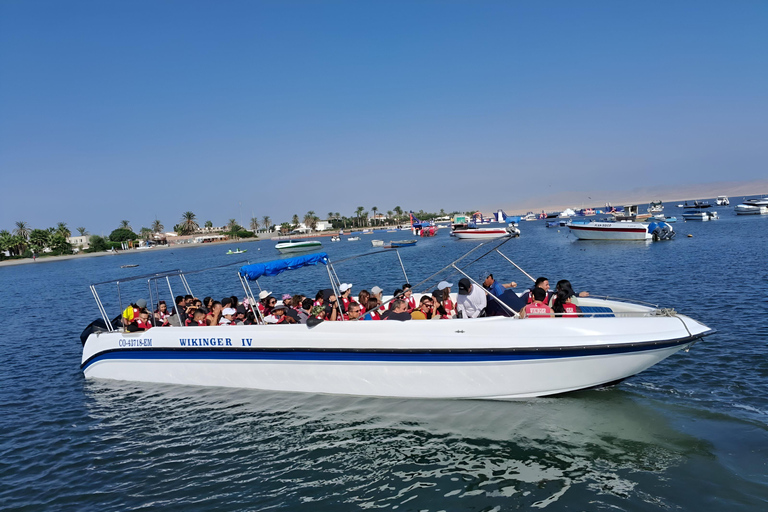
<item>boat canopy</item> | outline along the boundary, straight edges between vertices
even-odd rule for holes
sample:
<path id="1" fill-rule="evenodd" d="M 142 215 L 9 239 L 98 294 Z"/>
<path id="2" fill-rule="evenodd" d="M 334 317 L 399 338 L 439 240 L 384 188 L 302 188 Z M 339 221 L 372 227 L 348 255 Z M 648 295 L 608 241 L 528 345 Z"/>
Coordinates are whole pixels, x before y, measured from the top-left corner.
<path id="1" fill-rule="evenodd" d="M 328 266 L 329 262 L 327 253 L 323 252 L 314 254 L 298 256 L 296 257 L 242 266 L 238 273 L 249 280 L 253 281 L 263 276 L 276 276 L 288 270 L 293 270 L 320 263 Z"/>

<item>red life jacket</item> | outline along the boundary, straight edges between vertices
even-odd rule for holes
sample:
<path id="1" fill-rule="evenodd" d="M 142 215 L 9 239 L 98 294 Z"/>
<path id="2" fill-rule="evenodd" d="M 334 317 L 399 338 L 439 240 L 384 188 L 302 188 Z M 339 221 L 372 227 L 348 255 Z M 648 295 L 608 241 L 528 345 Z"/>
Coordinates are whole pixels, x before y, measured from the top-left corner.
<path id="1" fill-rule="evenodd" d="M 140 318 L 134 323 L 142 330 L 147 330 L 151 328 L 152 326 L 151 322 L 149 320 L 145 321 Z"/>
<path id="2" fill-rule="evenodd" d="M 565 313 L 569 313 L 561 315 L 564 317 L 570 317 L 572 318 L 577 317 L 579 316 L 575 313 L 578 313 L 578 309 L 576 305 L 571 303 L 564 303 L 562 305 Z"/>
<path id="3" fill-rule="evenodd" d="M 416 305 L 415 298 L 412 296 L 407 299 L 408 308 L 408 312 L 411 312 L 416 309 Z"/>
<path id="4" fill-rule="evenodd" d="M 542 304 L 529 304 L 525 306 L 526 317 L 548 317 L 552 312 L 551 308 L 545 304 L 541 303 Z"/>

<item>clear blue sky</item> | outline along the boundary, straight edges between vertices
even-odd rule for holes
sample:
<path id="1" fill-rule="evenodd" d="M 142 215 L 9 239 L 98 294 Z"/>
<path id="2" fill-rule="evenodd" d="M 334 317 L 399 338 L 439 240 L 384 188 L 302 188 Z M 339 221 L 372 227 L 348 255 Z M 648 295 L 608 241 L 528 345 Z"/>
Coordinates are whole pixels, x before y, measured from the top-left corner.
<path id="1" fill-rule="evenodd" d="M 0 229 L 11 229 L 17 220 L 42 228 L 61 221 L 107 235 L 124 218 L 137 230 L 157 217 L 169 230 L 187 209 L 216 224 L 268 215 L 278 222 L 313 209 L 323 219 L 329 211 L 352 215 L 356 206 L 432 210 L 512 208 L 522 198 L 570 190 L 629 189 L 660 181 L 673 184 L 766 178 L 768 151 L 768 1 L 574 1 L 482 2 L 372 1 L 4 0 L 0 2 L 0 166 L 3 186 Z"/>

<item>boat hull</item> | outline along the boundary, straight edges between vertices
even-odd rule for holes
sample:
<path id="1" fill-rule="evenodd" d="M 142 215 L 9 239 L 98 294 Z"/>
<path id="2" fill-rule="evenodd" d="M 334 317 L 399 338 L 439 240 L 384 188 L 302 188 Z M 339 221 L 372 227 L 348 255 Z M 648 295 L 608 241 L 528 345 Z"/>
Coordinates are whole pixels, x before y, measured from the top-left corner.
<path id="1" fill-rule="evenodd" d="M 281 253 L 285 254 L 290 253 L 305 252 L 322 248 L 322 242 L 301 242 L 299 243 L 280 243 L 276 244 L 275 248 Z"/>
<path id="2" fill-rule="evenodd" d="M 483 239 L 495 239 L 512 236 L 512 234 L 505 229 L 483 228 L 478 228 L 476 229 L 461 229 L 452 231 L 454 236 L 459 239 L 468 239 L 472 240 Z"/>
<path id="3" fill-rule="evenodd" d="M 544 396 L 593 387 L 630 377 L 694 343 L 698 338 L 711 332 L 707 327 L 681 314 L 676 317 L 654 316 L 603 318 L 521 319 L 499 317 L 431 322 L 325 322 L 311 328 L 304 325 L 190 328 L 184 327 L 154 328 L 142 333 L 92 333 L 85 344 L 81 366 L 86 378 L 109 379 L 189 385 L 234 387 L 281 391 L 408 398 L 469 398 L 502 399 Z"/>
<path id="4" fill-rule="evenodd" d="M 572 224 L 568 226 L 572 233 L 578 238 L 584 240 L 612 240 L 639 241 L 652 240 L 652 234 L 648 232 L 648 225 L 640 223 L 626 222 L 615 223 L 603 222 L 593 222 L 586 224 Z"/>
<path id="5" fill-rule="evenodd" d="M 768 214 L 768 207 L 764 206 L 756 206 L 750 205 L 740 204 L 734 207 L 734 212 L 738 215 L 757 215 Z"/>

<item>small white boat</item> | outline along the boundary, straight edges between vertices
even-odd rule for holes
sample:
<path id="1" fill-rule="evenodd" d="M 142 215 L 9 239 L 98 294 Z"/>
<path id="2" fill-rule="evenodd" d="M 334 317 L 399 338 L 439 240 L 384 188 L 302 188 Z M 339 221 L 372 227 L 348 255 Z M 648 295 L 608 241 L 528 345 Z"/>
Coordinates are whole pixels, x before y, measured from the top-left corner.
<path id="1" fill-rule="evenodd" d="M 350 241 L 359 241 L 361 238 L 359 236 L 355 236 L 353 237 L 348 237 L 347 240 Z"/>
<path id="2" fill-rule="evenodd" d="M 702 210 L 688 210 L 683 212 L 682 216 L 685 221 L 706 221 L 720 219 L 716 211 Z"/>
<path id="3" fill-rule="evenodd" d="M 759 215 L 768 214 L 768 206 L 760 206 L 744 204 L 739 204 L 734 207 L 734 211 L 736 215 Z"/>
<path id="4" fill-rule="evenodd" d="M 321 248 L 323 243 L 313 240 L 303 240 L 301 241 L 289 241 L 276 244 L 275 247 L 280 253 L 293 253 L 309 251 Z"/>
<path id="5" fill-rule="evenodd" d="M 484 240 L 494 239 L 515 236 L 519 236 L 520 232 L 517 228 L 504 227 L 494 228 L 485 228 L 463 227 L 465 228 L 454 229 L 452 234 L 459 239 Z"/>
<path id="6" fill-rule="evenodd" d="M 621 240 L 625 241 L 670 240 L 675 237 L 675 231 L 666 222 L 656 221 L 650 223 L 630 222 L 609 222 L 594 221 L 586 223 L 573 223 L 567 226 L 579 240 Z"/>
<path id="7" fill-rule="evenodd" d="M 383 247 L 384 245 L 384 241 L 382 240 L 372 240 L 371 242 L 372 246 L 377 247 Z"/>
<path id="8" fill-rule="evenodd" d="M 663 203 L 660 199 L 659 201 L 654 201 L 650 202 L 647 211 L 652 214 L 657 214 L 663 211 L 664 208 Z"/>
<path id="9" fill-rule="evenodd" d="M 538 216 L 532 212 L 528 212 L 525 216 L 522 217 L 522 220 L 525 221 L 533 221 L 538 220 Z"/>
<path id="10" fill-rule="evenodd" d="M 240 250 L 239 248 L 234 251 L 230 250 L 228 250 L 226 254 L 230 255 L 233 254 L 241 254 L 247 252 L 247 248 L 246 250 Z"/>
<path id="11" fill-rule="evenodd" d="M 330 241 L 333 242 L 338 242 L 342 239 L 338 236 L 335 235 L 331 237 Z"/>
<path id="12" fill-rule="evenodd" d="M 94 284 L 90 287 L 102 317 L 88 326 L 80 337 L 83 343 L 81 368 L 86 378 L 204 386 L 216 386 L 293 392 L 412 398 L 512 399 L 552 395 L 619 382 L 647 369 L 679 351 L 690 349 L 699 339 L 714 332 L 705 325 L 672 309 L 661 309 L 653 305 L 594 297 L 579 298 L 580 318 L 519 319 L 516 315 L 433 321 L 314 321 L 309 324 L 269 325 L 265 324 L 199 327 L 153 327 L 146 331 L 125 332 L 107 308 L 118 310 L 118 300 L 111 306 L 102 302 L 95 287 L 133 280 L 146 280 L 152 290 L 155 283 L 167 283 L 172 298 L 170 278 L 186 281 L 181 270 Z M 332 288 L 339 289 L 338 275 L 325 252 L 240 267 L 237 274 L 251 304 L 258 303 L 249 283 L 265 276 L 274 276 L 310 265 L 327 264 Z"/>
<path id="13" fill-rule="evenodd" d="M 744 199 L 743 204 L 751 206 L 768 206 L 768 198 L 764 197 L 761 196 L 760 198 Z"/>
<path id="14" fill-rule="evenodd" d="M 718 196 L 716 199 L 716 204 L 719 206 L 726 206 L 731 205 L 727 196 Z"/>

